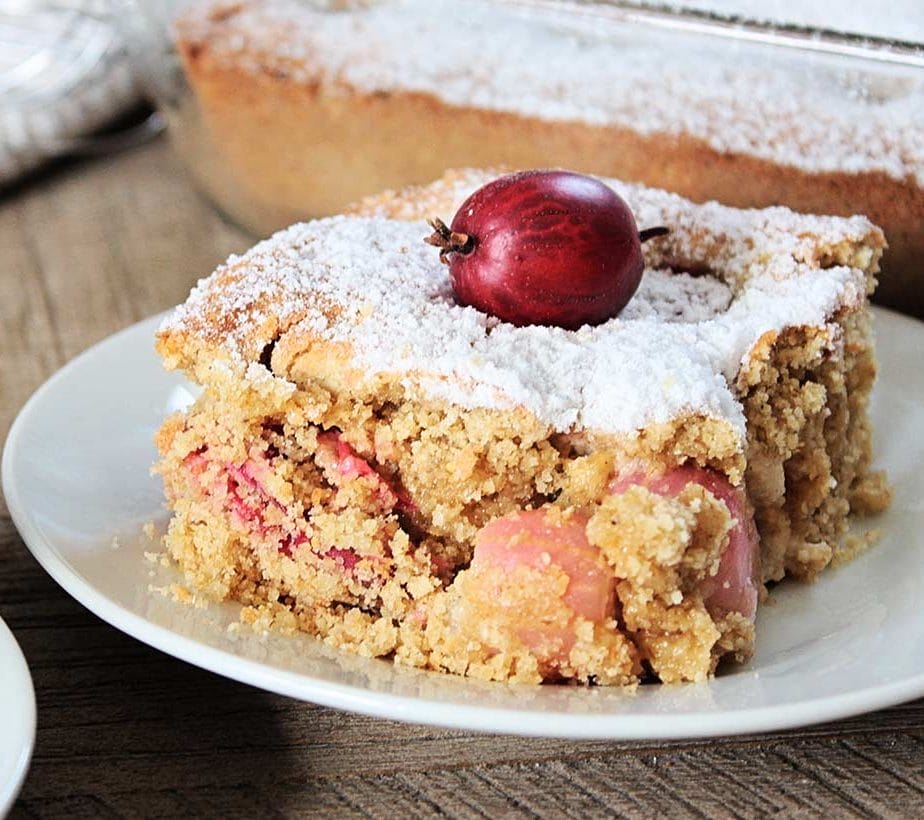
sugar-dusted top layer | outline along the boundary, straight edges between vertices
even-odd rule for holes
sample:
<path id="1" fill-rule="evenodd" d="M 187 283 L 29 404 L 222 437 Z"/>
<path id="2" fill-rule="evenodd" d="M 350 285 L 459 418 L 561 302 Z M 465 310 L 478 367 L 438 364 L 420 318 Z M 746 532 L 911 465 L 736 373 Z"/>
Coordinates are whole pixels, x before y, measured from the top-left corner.
<path id="1" fill-rule="evenodd" d="M 160 329 L 162 349 L 180 350 L 172 364 L 190 367 L 202 351 L 239 363 L 244 374 L 268 343 L 284 332 L 305 340 L 347 341 L 352 347 L 354 363 L 368 374 L 393 374 L 433 396 L 467 407 L 523 407 L 560 432 L 584 429 L 624 434 L 683 415 L 696 414 L 727 420 L 743 437 L 745 420 L 730 384 L 759 337 L 793 324 L 825 327 L 834 310 L 861 306 L 884 242 L 880 231 L 860 216 L 849 219 L 802 216 L 782 208 L 742 211 L 711 203 L 701 206 L 664 192 L 608 181 L 630 204 L 640 226 L 667 225 L 671 234 L 646 245 L 648 267 L 640 290 L 620 316 L 598 326 L 571 331 L 547 327 L 517 328 L 453 301 L 447 269 L 423 239 L 429 232 L 423 214 L 451 216 L 460 200 L 490 177 L 483 172 L 462 172 L 427 187 L 368 201 L 361 213 L 294 225 L 229 261 L 199 285 Z M 692 276 L 678 269 L 712 272 Z"/>
<path id="2" fill-rule="evenodd" d="M 212 59 L 303 82 L 322 81 L 334 89 L 342 84 L 365 92 L 411 90 L 432 94 L 452 104 L 515 112 L 536 118 L 628 127 L 642 133 L 691 134 L 718 150 L 745 154 L 810 171 L 882 172 L 900 180 L 912 176 L 924 183 L 924 78 L 894 70 L 866 74 L 821 60 L 795 62 L 752 49 L 737 55 L 727 41 L 712 46 L 630 27 L 617 30 L 586 21 L 536 15 L 480 0 L 385 0 L 346 12 L 322 12 L 299 0 L 245 0 L 241 2 L 211 2 L 187 15 L 179 24 L 179 36 L 207 46 Z"/>

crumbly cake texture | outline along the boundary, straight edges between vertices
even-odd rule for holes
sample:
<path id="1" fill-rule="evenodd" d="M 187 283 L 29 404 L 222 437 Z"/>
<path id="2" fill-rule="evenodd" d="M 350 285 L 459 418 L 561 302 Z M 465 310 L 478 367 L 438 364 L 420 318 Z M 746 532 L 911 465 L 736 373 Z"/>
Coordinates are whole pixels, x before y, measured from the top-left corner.
<path id="1" fill-rule="evenodd" d="M 168 368 L 181 368 L 205 389 L 192 408 L 169 418 L 158 435 L 161 472 L 174 514 L 165 542 L 194 589 L 296 625 L 338 646 L 402 663 L 500 680 L 571 680 L 627 685 L 650 673 L 665 681 L 704 679 L 724 656 L 745 658 L 753 648 L 753 618 L 760 581 L 815 577 L 842 549 L 848 513 L 880 510 L 889 500 L 883 477 L 870 472 L 870 433 L 866 407 L 875 372 L 866 299 L 884 246 L 883 234 L 865 218 L 805 217 L 781 208 L 746 212 L 607 179 L 630 205 L 641 226 L 667 225 L 670 234 L 647 243 L 644 285 L 620 316 L 592 329 L 516 328 L 453 302 L 446 268 L 425 242 L 427 216 L 451 217 L 463 199 L 494 174 L 452 171 L 437 183 L 367 199 L 348 214 L 290 227 L 221 266 L 162 324 L 156 344 Z M 760 569 L 747 545 L 757 543 L 751 516 L 760 534 Z"/>
<path id="2" fill-rule="evenodd" d="M 346 203 L 374 191 L 429 181 L 453 166 L 564 167 L 670 189 L 697 201 L 715 200 L 742 207 L 782 204 L 811 213 L 864 214 L 884 228 L 891 247 L 886 262 L 892 272 L 879 295 L 887 304 L 924 312 L 916 282 L 924 249 L 920 228 L 924 210 L 924 81 L 912 74 L 849 71 L 821 60 L 793 64 L 748 52 L 747 59 L 729 61 L 727 42 L 711 50 L 704 42 L 658 41 L 653 33 L 600 31 L 596 22 L 531 14 L 490 3 L 410 0 L 345 4 L 350 10 L 333 13 L 293 0 L 198 4 L 177 23 L 178 45 L 195 100 L 196 135 L 176 129 L 199 165 L 215 165 L 207 182 L 237 217 L 266 231 L 299 219 L 339 212 Z"/>

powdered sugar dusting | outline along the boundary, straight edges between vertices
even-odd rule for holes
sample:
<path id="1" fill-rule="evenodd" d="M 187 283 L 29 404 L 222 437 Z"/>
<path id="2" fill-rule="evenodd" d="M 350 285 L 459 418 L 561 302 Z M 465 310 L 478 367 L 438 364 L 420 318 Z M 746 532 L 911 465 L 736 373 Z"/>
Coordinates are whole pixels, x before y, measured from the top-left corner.
<path id="1" fill-rule="evenodd" d="M 666 322 L 704 322 L 725 311 L 733 299 L 733 290 L 721 280 L 711 276 L 692 276 L 684 272 L 676 272 L 669 270 L 648 270 L 635 296 L 621 313 L 623 319 L 649 319 Z"/>
<path id="2" fill-rule="evenodd" d="M 658 41 L 655 34 L 630 29 L 600 33 L 585 22 L 535 17 L 478 0 L 392 0 L 342 13 L 321 12 L 298 0 L 253 0 L 239 3 L 210 3 L 186 17 L 180 25 L 181 37 L 207 43 L 214 58 L 307 82 L 322 80 L 336 93 L 344 84 L 367 93 L 409 89 L 435 95 L 449 103 L 513 112 L 544 119 L 624 126 L 642 133 L 688 134 L 703 139 L 715 150 L 747 154 L 808 171 L 882 172 L 900 180 L 912 175 L 924 182 L 924 79 L 912 73 L 852 73 L 823 59 L 794 63 L 753 50 L 729 57 L 730 44 L 712 47 L 702 41 Z M 214 11 L 226 5 L 231 10 L 224 15 Z"/>
<path id="3" fill-rule="evenodd" d="M 741 211 L 716 205 L 696 206 L 676 196 L 609 181 L 629 202 L 640 223 L 668 225 L 671 234 L 646 246 L 649 264 L 642 287 L 621 315 L 601 325 L 573 331 L 550 327 L 517 328 L 453 301 L 446 268 L 422 239 L 429 232 L 424 221 L 405 221 L 379 216 L 340 216 L 294 226 L 261 243 L 241 258 L 234 258 L 195 288 L 188 301 L 164 323 L 161 333 L 187 333 L 245 363 L 252 363 L 268 341 L 285 332 L 352 344 L 355 364 L 369 374 L 391 374 L 429 394 L 465 407 L 524 407 L 558 431 L 586 429 L 626 433 L 691 412 L 726 420 L 744 436 L 744 416 L 729 384 L 760 335 L 798 323 L 823 327 L 835 308 L 862 304 L 867 283 L 864 271 L 843 264 L 820 270 L 816 258 L 836 252 L 855 256 L 854 248 L 881 248 L 882 234 L 863 218 L 843 219 L 799 216 L 784 209 Z M 461 198 L 486 180 L 474 172 L 448 192 Z M 671 270 L 676 260 L 711 273 L 697 276 Z"/>

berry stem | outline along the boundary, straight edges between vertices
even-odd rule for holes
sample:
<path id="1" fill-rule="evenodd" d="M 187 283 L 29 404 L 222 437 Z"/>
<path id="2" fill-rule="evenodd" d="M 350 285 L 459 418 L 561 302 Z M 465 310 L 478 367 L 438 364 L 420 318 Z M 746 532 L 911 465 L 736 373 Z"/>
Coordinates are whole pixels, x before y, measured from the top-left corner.
<path id="1" fill-rule="evenodd" d="M 664 226 L 647 228 L 639 232 L 639 239 L 641 243 L 644 243 L 651 239 L 666 235 L 670 232 L 668 228 Z"/>
<path id="2" fill-rule="evenodd" d="M 424 241 L 440 249 L 439 257 L 441 262 L 449 264 L 448 254 L 452 253 L 469 254 L 475 249 L 475 239 L 468 234 L 452 231 L 440 218 L 436 217 L 427 221 L 434 230 L 434 233 L 426 237 Z"/>

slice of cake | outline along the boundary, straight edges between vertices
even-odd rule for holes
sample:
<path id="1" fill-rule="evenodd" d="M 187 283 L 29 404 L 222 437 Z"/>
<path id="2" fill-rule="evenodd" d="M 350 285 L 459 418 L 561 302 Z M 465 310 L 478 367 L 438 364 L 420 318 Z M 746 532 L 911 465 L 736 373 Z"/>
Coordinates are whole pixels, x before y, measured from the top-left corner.
<path id="1" fill-rule="evenodd" d="M 811 213 L 864 214 L 883 228 L 889 243 L 880 301 L 924 317 L 924 291 L 918 286 L 924 240 L 924 72 L 816 56 L 787 56 L 771 50 L 662 33 L 639 26 L 609 26 L 591 18 L 524 11 L 481 0 L 393 0 L 307 3 L 296 0 L 211 0 L 194 4 L 176 23 L 177 47 L 190 88 L 189 113 L 177 121 L 174 136 L 194 158 L 193 166 L 229 214 L 264 234 L 295 221 L 339 212 L 349 202 L 380 190 L 430 181 L 452 166 L 564 167 L 665 188 L 697 201 L 715 200 L 739 207 L 782 205 Z"/>
<path id="2" fill-rule="evenodd" d="M 542 326 L 517 327 L 457 303 L 436 250 L 424 243 L 428 217 L 449 215 L 492 174 L 453 172 L 429 186 L 376 196 L 345 215 L 292 226 L 226 263 L 196 288 L 158 332 L 157 347 L 169 368 L 181 368 L 205 390 L 190 410 L 168 418 L 158 436 L 162 474 L 173 516 L 165 543 L 192 587 L 210 596 L 245 603 L 245 617 L 282 620 L 340 647 L 406 664 L 501 680 L 571 680 L 627 685 L 650 673 L 665 681 L 704 679 L 724 656 L 746 658 L 753 649 L 754 620 L 764 581 L 813 577 L 839 552 L 850 511 L 875 511 L 889 502 L 881 476 L 871 473 L 867 403 L 875 372 L 867 303 L 885 240 L 867 219 L 802 216 L 782 208 L 743 211 L 609 180 L 643 226 L 665 226 L 669 233 L 644 245 L 646 270 L 639 290 L 617 318 L 574 331 Z"/>

